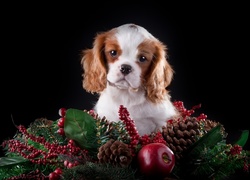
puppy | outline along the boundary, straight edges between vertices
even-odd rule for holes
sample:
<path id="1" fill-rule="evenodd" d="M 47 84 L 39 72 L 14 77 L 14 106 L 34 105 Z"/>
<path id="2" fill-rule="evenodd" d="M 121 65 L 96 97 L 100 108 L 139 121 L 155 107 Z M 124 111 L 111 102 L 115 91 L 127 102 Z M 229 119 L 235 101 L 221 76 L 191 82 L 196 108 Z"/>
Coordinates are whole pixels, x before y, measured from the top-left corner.
<path id="1" fill-rule="evenodd" d="M 125 24 L 105 32 L 101 32 L 97 34 L 94 40 L 92 49 L 87 49 L 82 51 L 81 65 L 83 69 L 83 88 L 88 92 L 98 94 L 98 100 L 94 106 L 94 111 L 101 117 L 105 117 L 110 121 L 119 121 L 119 108 L 122 104 L 128 110 L 131 119 L 133 119 L 139 134 L 142 135 L 149 134 L 158 130 L 165 126 L 167 121 L 178 115 L 178 113 L 175 107 L 171 102 L 169 93 L 166 89 L 172 80 L 173 74 L 173 70 L 167 59 L 167 47 L 144 28 L 135 24 Z"/>

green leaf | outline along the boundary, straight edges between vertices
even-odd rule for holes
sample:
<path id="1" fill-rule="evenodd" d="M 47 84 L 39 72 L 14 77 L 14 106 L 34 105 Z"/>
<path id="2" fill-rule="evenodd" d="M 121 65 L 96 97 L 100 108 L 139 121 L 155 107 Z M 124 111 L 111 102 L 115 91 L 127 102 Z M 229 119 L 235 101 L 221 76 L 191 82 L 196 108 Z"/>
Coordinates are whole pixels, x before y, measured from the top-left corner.
<path id="1" fill-rule="evenodd" d="M 243 130 L 240 137 L 234 144 L 237 144 L 243 147 L 244 147 L 244 146 L 246 143 L 248 139 L 249 135 L 249 130 Z"/>
<path id="2" fill-rule="evenodd" d="M 96 126 L 95 119 L 90 115 L 88 113 L 81 110 L 73 109 L 68 109 L 66 112 L 65 120 L 64 125 L 64 131 L 67 138 L 70 139 L 74 140 L 78 145 L 80 147 L 88 150 L 92 150 L 97 148 L 96 135 Z"/>
<path id="3" fill-rule="evenodd" d="M 210 148 L 214 146 L 219 142 L 223 140 L 223 136 L 221 132 L 221 125 L 218 125 L 212 129 L 207 133 L 204 135 L 197 141 L 190 146 L 187 152 L 189 157 L 192 158 L 196 158 L 200 156 L 200 154 L 204 149 L 205 148 Z"/>
<path id="4" fill-rule="evenodd" d="M 18 165 L 18 164 L 27 162 L 28 160 L 20 156 L 15 156 L 17 157 L 1 157 L 0 160 L 0 167 L 10 165 Z"/>

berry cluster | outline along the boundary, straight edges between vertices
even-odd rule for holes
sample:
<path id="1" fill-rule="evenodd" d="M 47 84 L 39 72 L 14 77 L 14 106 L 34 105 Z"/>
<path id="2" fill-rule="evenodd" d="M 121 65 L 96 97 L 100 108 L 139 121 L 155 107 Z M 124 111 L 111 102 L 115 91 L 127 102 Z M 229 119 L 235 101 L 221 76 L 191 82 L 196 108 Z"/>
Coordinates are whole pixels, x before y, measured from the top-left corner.
<path id="1" fill-rule="evenodd" d="M 119 109 L 119 117 L 121 121 L 125 124 L 125 127 L 131 139 L 130 138 L 129 149 L 130 147 L 132 151 L 132 155 L 135 155 L 135 153 L 134 153 L 137 146 L 139 142 L 140 136 L 137 130 L 135 125 L 134 120 L 133 121 L 130 117 L 130 115 L 128 111 L 125 107 L 121 105 Z"/>
<path id="2" fill-rule="evenodd" d="M 182 115 L 183 119 L 187 119 L 185 118 L 189 117 L 195 113 L 195 109 L 197 109 L 201 107 L 201 104 L 199 104 L 195 106 L 194 106 L 190 109 L 189 110 L 185 108 L 183 101 L 177 101 L 173 102 L 174 105 L 181 114 L 181 117 Z M 206 119 L 207 117 L 208 116 L 203 113 L 201 114 L 196 118 L 199 120 Z"/>
<path id="3" fill-rule="evenodd" d="M 153 143 L 162 143 L 166 145 L 166 142 L 163 137 L 161 132 L 159 130 L 157 133 L 153 133 L 149 135 L 145 134 L 146 135 L 141 136 L 140 142 L 142 146 L 142 147 L 148 144 Z"/>
<path id="4" fill-rule="evenodd" d="M 241 153 L 243 149 L 242 147 L 236 144 L 234 145 L 230 148 L 230 154 L 232 155 L 236 155 Z"/>

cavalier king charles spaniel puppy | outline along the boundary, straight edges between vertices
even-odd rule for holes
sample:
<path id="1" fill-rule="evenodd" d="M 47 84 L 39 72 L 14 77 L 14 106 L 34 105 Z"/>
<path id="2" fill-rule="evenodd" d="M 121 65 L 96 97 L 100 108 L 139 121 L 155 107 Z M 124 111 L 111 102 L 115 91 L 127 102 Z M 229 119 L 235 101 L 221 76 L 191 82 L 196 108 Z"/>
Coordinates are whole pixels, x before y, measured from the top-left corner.
<path id="1" fill-rule="evenodd" d="M 120 120 L 118 112 L 121 105 L 127 108 L 131 119 L 133 120 L 140 136 L 161 130 L 163 126 L 166 126 L 166 122 L 179 114 L 171 101 L 169 93 L 166 88 L 171 82 L 174 71 L 167 60 L 167 47 L 144 28 L 135 24 L 125 24 L 105 32 L 101 32 L 96 35 L 93 44 L 93 48 L 82 51 L 81 65 L 83 70 L 83 88 L 88 92 L 98 94 L 98 100 L 94 106 L 94 111 L 101 117 L 106 117 L 107 120 L 116 122 Z"/>

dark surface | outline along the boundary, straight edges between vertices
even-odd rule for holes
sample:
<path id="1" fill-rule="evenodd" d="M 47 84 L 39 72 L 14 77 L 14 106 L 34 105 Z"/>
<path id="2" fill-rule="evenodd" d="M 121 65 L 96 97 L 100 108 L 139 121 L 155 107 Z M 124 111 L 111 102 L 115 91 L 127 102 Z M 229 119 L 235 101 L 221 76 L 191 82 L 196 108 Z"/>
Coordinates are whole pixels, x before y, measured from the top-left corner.
<path id="1" fill-rule="evenodd" d="M 182 100 L 188 109 L 201 102 L 202 106 L 198 111 L 207 114 L 208 118 L 221 122 L 229 133 L 229 142 L 233 141 L 238 138 L 241 130 L 249 129 L 249 92 L 248 79 L 249 75 L 248 60 L 249 44 L 247 39 L 249 28 L 247 24 L 249 12 L 244 4 L 208 4 L 204 5 L 192 4 L 164 4 L 126 4 L 120 5 L 116 3 L 90 4 L 61 4 L 56 5 L 48 4 L 6 4 L 2 7 L 8 12 L 2 17 L 1 30 L 3 38 L 2 44 L 2 78 L 4 83 L 2 87 L 2 100 L 3 114 L 0 129 L 0 140 L 11 138 L 16 131 L 13 123 L 27 125 L 37 118 L 44 117 L 54 120 L 59 117 L 58 112 L 59 108 L 63 107 L 67 108 L 90 109 L 97 98 L 87 93 L 82 89 L 81 82 L 80 50 L 91 47 L 95 34 L 126 23 L 135 23 L 143 26 L 163 42 L 168 45 L 170 62 L 175 70 L 174 79 L 170 87 L 172 100 Z M 248 140 L 246 148 L 250 149 Z"/>

